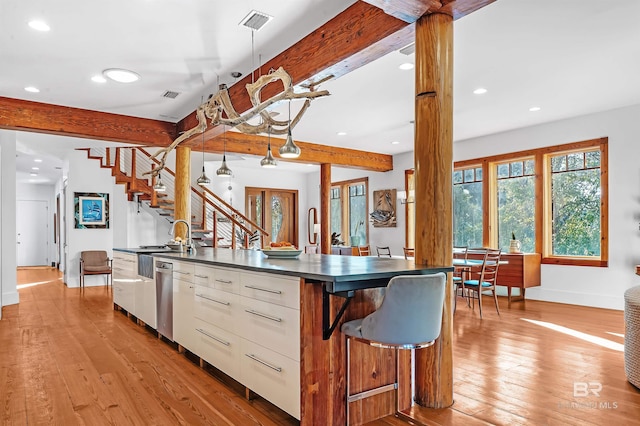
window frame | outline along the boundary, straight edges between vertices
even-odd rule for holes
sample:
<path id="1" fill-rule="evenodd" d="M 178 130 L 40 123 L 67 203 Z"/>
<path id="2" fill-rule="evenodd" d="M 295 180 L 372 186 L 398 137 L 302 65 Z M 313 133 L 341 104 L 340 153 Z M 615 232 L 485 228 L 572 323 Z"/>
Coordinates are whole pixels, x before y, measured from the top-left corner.
<path id="1" fill-rule="evenodd" d="M 351 244 L 350 235 L 346 235 L 344 231 L 346 229 L 348 234 L 350 234 L 350 216 L 349 187 L 364 184 L 365 205 L 368 212 L 369 204 L 369 198 L 368 177 L 359 178 L 331 183 L 331 190 L 337 188 L 340 190 L 341 210 L 341 238 L 347 246 Z M 363 245 L 369 244 L 369 235 L 368 216 L 365 219 L 365 236 L 366 240 Z"/>
<path id="2" fill-rule="evenodd" d="M 493 247 L 498 245 L 497 216 L 497 174 L 496 165 L 501 163 L 517 161 L 521 159 L 533 158 L 535 162 L 535 199 L 542 202 L 536 202 L 535 209 L 535 251 L 542 254 L 542 264 L 548 264 L 601 267 L 608 267 L 608 205 L 609 201 L 608 190 L 608 137 L 594 139 L 510 153 L 455 162 L 453 170 L 460 170 L 475 167 L 482 167 L 483 171 L 483 245 Z M 584 152 L 600 150 L 600 176 L 601 194 L 600 225 L 600 257 L 574 256 L 561 256 L 552 254 L 551 239 L 551 157 L 561 154 L 569 154 L 573 152 Z"/>

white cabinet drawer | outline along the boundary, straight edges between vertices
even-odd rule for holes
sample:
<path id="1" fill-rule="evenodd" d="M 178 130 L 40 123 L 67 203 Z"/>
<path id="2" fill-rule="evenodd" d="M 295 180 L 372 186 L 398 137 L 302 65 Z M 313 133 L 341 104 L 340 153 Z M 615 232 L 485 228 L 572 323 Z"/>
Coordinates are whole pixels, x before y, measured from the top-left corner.
<path id="1" fill-rule="evenodd" d="M 135 309 L 135 284 L 132 279 L 131 282 L 115 281 L 113 283 L 113 302 L 119 306 L 123 309 L 132 314 Z"/>
<path id="2" fill-rule="evenodd" d="M 233 378 L 239 381 L 240 375 L 240 338 L 236 335 L 196 318 L 194 322 L 196 339 L 196 352 L 201 358 Z"/>
<path id="3" fill-rule="evenodd" d="M 298 362 L 300 358 L 300 315 L 299 311 L 289 308 L 246 297 L 241 297 L 240 325 L 241 329 L 240 333 L 242 337 L 274 350 Z"/>
<path id="4" fill-rule="evenodd" d="M 300 364 L 297 362 L 247 340 L 241 339 L 241 358 L 240 362 L 241 374 L 241 382 L 249 388 L 296 418 L 300 420 Z"/>
<path id="5" fill-rule="evenodd" d="M 113 252 L 113 262 L 112 267 L 119 270 L 132 272 L 137 275 L 137 259 L 136 255 L 120 252 Z"/>
<path id="6" fill-rule="evenodd" d="M 215 276 L 213 284 L 214 288 L 225 291 L 238 294 L 240 286 L 240 272 L 237 270 L 221 268 L 215 268 Z"/>
<path id="7" fill-rule="evenodd" d="M 195 264 L 194 267 L 194 283 L 203 286 L 209 287 L 213 287 L 214 278 L 215 274 L 215 269 L 211 267 Z"/>
<path id="8" fill-rule="evenodd" d="M 194 278 L 194 264 L 186 262 L 173 262 L 173 276 L 174 280 L 178 279 L 179 280 L 185 280 L 183 281 L 193 282 Z"/>
<path id="9" fill-rule="evenodd" d="M 239 322 L 240 305 L 239 301 L 240 297 L 239 295 L 198 285 L 195 286 L 195 301 L 194 316 L 204 321 L 222 328 L 231 332 L 235 332 Z"/>
<path id="10" fill-rule="evenodd" d="M 241 275 L 241 281 L 240 294 L 244 296 L 265 301 L 299 310 L 299 293 L 300 279 L 295 277 L 284 277 L 271 274 L 260 274 L 243 272 Z"/>

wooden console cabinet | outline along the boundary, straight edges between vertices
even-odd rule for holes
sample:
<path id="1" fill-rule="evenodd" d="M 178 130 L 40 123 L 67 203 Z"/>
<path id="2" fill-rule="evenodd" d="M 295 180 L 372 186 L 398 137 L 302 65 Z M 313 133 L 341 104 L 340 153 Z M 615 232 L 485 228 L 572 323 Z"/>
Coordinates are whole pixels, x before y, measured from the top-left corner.
<path id="1" fill-rule="evenodd" d="M 526 288 L 533 287 L 541 285 L 540 276 L 541 255 L 538 253 L 503 253 L 500 258 L 508 263 L 500 265 L 497 278 L 497 285 L 506 286 L 508 290 L 508 301 L 524 300 Z M 511 294 L 514 287 L 519 289 L 519 296 L 513 299 Z M 468 257 L 472 259 L 480 258 L 483 256 L 470 253 Z"/>

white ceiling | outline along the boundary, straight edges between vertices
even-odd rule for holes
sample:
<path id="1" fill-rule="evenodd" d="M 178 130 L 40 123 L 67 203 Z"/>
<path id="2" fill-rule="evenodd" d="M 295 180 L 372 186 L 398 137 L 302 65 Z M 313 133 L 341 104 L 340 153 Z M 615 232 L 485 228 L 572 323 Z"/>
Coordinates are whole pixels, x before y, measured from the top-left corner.
<path id="1" fill-rule="evenodd" d="M 232 70 L 244 74 L 282 51 L 354 2 L 350 0 L 237 0 L 230 2 L 195 0 L 114 0 L 99 3 L 75 0 L 53 2 L 45 0 L 1 0 L 0 5 L 0 96 L 9 97 L 176 122 L 195 109 L 202 97 L 214 92 L 218 82 L 233 83 Z M 598 0 L 500 0 L 454 23 L 454 140 L 461 140 L 502 131 L 640 103 L 640 3 L 636 0 L 605 2 Z M 397 66 L 415 58 L 396 52 L 320 87 L 333 95 L 316 100 L 293 132 L 296 140 L 394 154 L 409 151 L 413 148 L 413 71 L 400 71 Z M 20 136 L 19 154 L 26 157 L 25 168 L 35 155 L 61 143 L 64 148 L 48 155 L 61 156 L 64 150 L 93 143 L 71 139 L 32 134 Z M 140 73 L 141 81 L 128 85 L 112 82 L 97 85 L 89 78 L 109 67 L 123 67 Z M 275 17 L 256 35 L 252 56 L 251 30 L 237 25 L 252 8 Z M 26 25 L 33 18 L 45 19 L 52 28 L 48 33 L 36 32 Z M 175 100 L 160 97 L 165 89 L 182 92 Z M 28 85 L 39 87 L 40 93 L 33 94 L 23 90 Z M 471 92 L 481 86 L 489 91 L 482 96 Z M 286 117 L 285 105 L 275 109 Z M 531 106 L 540 106 L 540 112 L 529 112 Z M 339 131 L 347 132 L 347 136 L 336 136 Z"/>

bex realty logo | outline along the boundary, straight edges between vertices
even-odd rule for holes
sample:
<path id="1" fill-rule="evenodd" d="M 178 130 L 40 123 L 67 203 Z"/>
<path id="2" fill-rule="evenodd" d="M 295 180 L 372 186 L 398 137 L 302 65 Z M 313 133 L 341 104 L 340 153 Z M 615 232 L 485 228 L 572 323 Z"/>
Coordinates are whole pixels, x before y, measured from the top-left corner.
<path id="1" fill-rule="evenodd" d="M 587 397 L 591 395 L 596 396 L 594 397 L 599 397 L 602 390 L 602 384 L 599 382 L 573 382 L 573 396 L 577 398 L 580 397 Z"/>

